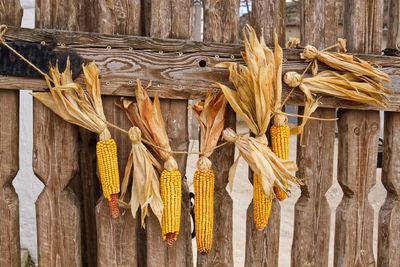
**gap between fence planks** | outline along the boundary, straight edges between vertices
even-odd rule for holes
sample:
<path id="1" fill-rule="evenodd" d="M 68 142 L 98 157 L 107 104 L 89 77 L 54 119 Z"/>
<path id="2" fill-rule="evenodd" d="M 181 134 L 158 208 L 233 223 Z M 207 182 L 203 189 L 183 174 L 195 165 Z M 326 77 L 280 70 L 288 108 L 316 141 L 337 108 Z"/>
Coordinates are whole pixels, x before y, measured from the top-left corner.
<path id="1" fill-rule="evenodd" d="M 21 266 L 20 249 L 19 207 L 19 200 L 12 183 L 19 169 L 19 93 L 11 90 L 5 90 L 1 89 L 0 92 L 0 215 L 0 256 L 0 266 Z M 17 26 L 21 25 L 22 13 L 22 9 L 19 0 L 0 0 L 0 23 L 6 23 Z M 2 88 L 7 89 L 7 86 L 0 86 Z"/>
<path id="2" fill-rule="evenodd" d="M 16 38 L 20 40 L 40 43 L 42 41 L 60 43 L 68 46 L 72 43 L 76 45 L 75 51 L 88 61 L 95 60 L 99 66 L 102 77 L 102 90 L 104 95 L 111 95 L 132 96 L 136 78 L 146 81 L 153 81 L 153 86 L 148 90 L 151 96 L 158 94 L 160 98 L 179 99 L 199 99 L 204 97 L 208 89 L 213 86 L 215 81 L 228 83 L 228 74 L 226 70 L 214 67 L 218 62 L 229 61 L 241 62 L 239 56 L 242 46 L 214 43 L 205 43 L 181 40 L 165 39 L 156 39 L 140 37 L 58 31 L 21 29 L 11 28 L 7 36 L 11 40 Z M 391 76 L 392 82 L 388 87 L 392 88 L 395 93 L 389 97 L 388 107 L 384 110 L 395 111 L 400 111 L 400 58 L 374 55 L 357 55 L 369 61 L 380 68 Z M 39 91 L 46 90 L 45 80 L 9 77 L 1 76 L 0 81 L 0 87 L 15 89 L 25 88 Z M 300 50 L 292 49 L 284 49 L 284 57 L 283 72 L 292 71 L 302 72 L 308 63 L 299 59 Z M 383 109 L 359 104 L 330 97 L 321 98 L 322 107 L 364 109 Z M 296 89 L 288 104 L 302 105 L 304 96 Z M 207 66 L 203 68 L 198 65 L 203 59 Z M 284 96 L 290 91 L 285 85 L 284 87 Z M 111 45 L 111 50 L 107 50 L 107 45 Z M 129 52 L 129 47 L 135 48 Z M 82 81 L 82 76 L 77 80 Z M 230 59 L 233 54 L 234 59 Z"/>

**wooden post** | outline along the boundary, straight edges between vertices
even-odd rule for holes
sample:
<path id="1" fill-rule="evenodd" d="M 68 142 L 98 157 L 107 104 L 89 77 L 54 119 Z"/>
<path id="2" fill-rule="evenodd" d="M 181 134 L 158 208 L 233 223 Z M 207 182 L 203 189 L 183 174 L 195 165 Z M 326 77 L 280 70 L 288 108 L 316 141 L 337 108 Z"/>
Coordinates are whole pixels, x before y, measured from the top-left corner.
<path id="1" fill-rule="evenodd" d="M 251 202 L 247 210 L 246 231 L 246 243 L 245 266 L 278 266 L 279 254 L 280 227 L 281 213 L 281 208 L 278 199 L 273 199 L 270 216 L 267 227 L 264 230 L 260 231 L 255 227 L 253 209 L 253 202 Z M 251 16 L 252 25 L 260 36 L 262 32 L 267 44 L 274 44 L 274 32 L 276 29 L 281 47 L 284 45 L 285 35 L 284 17 L 285 9 L 285 1 L 281 0 L 277 1 L 267 1 L 257 0 L 252 3 L 253 5 Z M 253 174 L 250 170 L 249 178 L 252 183 Z"/>
<path id="2" fill-rule="evenodd" d="M 64 121 L 39 102 L 34 99 L 34 144 L 33 167 L 35 174 L 46 185 L 36 202 L 39 266 L 81 266 L 90 262 L 83 259 L 81 238 L 82 234 L 81 228 L 82 218 L 82 212 L 79 200 L 70 187 L 78 181 L 72 181 L 79 177 L 79 145 L 78 128 Z M 52 28 L 68 30 L 84 30 L 85 26 L 78 23 L 84 10 L 80 1 L 69 0 L 63 1 L 38 0 L 36 8 L 36 27 L 43 28 Z"/>
<path id="3" fill-rule="evenodd" d="M 388 31 L 387 48 L 393 48 L 393 49 L 397 48 L 397 41 L 400 36 L 400 1 L 398 0 L 389 0 L 389 12 L 388 27 Z"/>
<path id="4" fill-rule="evenodd" d="M 399 138 L 400 124 L 400 113 L 385 112 L 385 119 L 384 142 L 384 149 L 382 175 L 382 181 L 387 191 L 387 196 L 379 214 L 378 250 L 378 266 L 400 266 L 400 253 L 399 255 L 398 250 L 400 239 L 400 203 L 399 199 L 400 189 L 400 161 L 399 157 L 400 153 L 400 142 Z"/>
<path id="5" fill-rule="evenodd" d="M 295 267 L 306 266 L 328 266 L 331 213 L 330 207 L 325 195 L 332 184 L 333 176 L 333 163 L 335 132 L 335 122 L 311 120 L 305 126 L 302 138 L 298 138 L 297 151 L 297 163 L 299 170 L 296 176 L 306 183 L 301 189 L 302 193 L 295 206 L 294 232 L 292 248 L 291 266 Z M 335 43 L 337 34 L 337 24 L 335 10 L 335 0 L 309 0 L 301 2 L 301 40 L 303 44 L 310 44 L 322 49 Z M 321 118 L 335 118 L 335 109 L 318 108 L 311 116 Z"/>
<path id="6" fill-rule="evenodd" d="M 97 266 L 141 266 L 139 262 L 138 255 L 139 251 L 143 245 L 138 242 L 137 233 L 137 229 L 140 219 L 134 220 L 130 210 L 121 211 L 121 216 L 117 219 L 111 219 L 108 201 L 101 197 L 96 207 L 97 245 Z M 123 34 L 140 35 L 141 31 L 141 22 L 140 18 L 141 0 L 119 0 L 110 2 L 106 0 L 94 0 L 95 5 L 94 8 L 95 12 L 94 17 L 97 27 L 92 30 L 102 33 L 115 34 Z M 131 124 L 124 113 L 114 105 L 120 98 L 109 96 L 103 98 L 104 107 L 106 116 L 113 124 L 118 125 L 124 129 L 129 129 Z M 113 138 L 117 141 L 119 168 L 121 180 L 124 172 L 126 162 L 131 149 L 131 143 L 127 135 L 110 128 Z"/>
<path id="7" fill-rule="evenodd" d="M 0 183 L 0 226 L 0 266 L 9 266 L 16 267 L 21 265 L 20 256 L 20 242 L 19 219 L 19 200 L 12 183 L 19 169 L 19 92 L 1 89 L 0 92 Z M 22 17 L 22 9 L 19 0 L 0 0 L 0 24 L 5 24 L 13 26 L 20 26 Z"/>
<path id="8" fill-rule="evenodd" d="M 400 266 L 400 256 L 398 250 L 400 239 L 400 202 L 399 198 L 400 190 L 400 161 L 399 157 L 400 153 L 400 141 L 399 137 L 400 127 L 400 113 L 390 112 L 385 112 L 384 135 L 384 145 L 382 175 L 382 182 L 387 190 L 387 194 L 386 199 L 380 210 L 379 215 L 378 242 L 378 266 Z M 389 17 L 388 48 L 396 48 L 400 27 L 400 2 L 397 0 L 391 0 L 389 5 L 390 19 Z"/>
<path id="9" fill-rule="evenodd" d="M 263 32 L 265 40 L 268 45 L 273 44 L 273 39 L 274 31 L 276 31 L 281 45 L 285 45 L 285 18 L 286 0 L 252 0 L 251 23 L 254 28 L 259 36 Z"/>
<path id="10" fill-rule="evenodd" d="M 185 178 L 186 169 L 187 155 L 174 155 L 178 163 L 180 171 L 182 175 L 182 208 L 180 232 L 178 239 L 172 247 L 168 247 L 161 237 L 161 228 L 159 222 L 153 214 L 146 220 L 147 266 L 193 266 L 191 239 L 191 228 L 189 189 Z M 192 5 L 190 0 L 153 0 L 148 8 L 145 12 L 151 16 L 149 20 L 150 24 L 145 26 L 149 31 L 151 37 L 168 38 L 189 39 L 191 34 Z M 161 107 L 172 150 L 187 150 L 189 145 L 188 122 L 188 100 L 174 100 L 160 99 Z"/>
<path id="11" fill-rule="evenodd" d="M 234 159 L 234 146 L 230 145 L 219 149 L 212 154 L 210 158 L 215 175 L 214 210 L 214 229 L 213 233 L 214 237 L 212 248 L 208 254 L 198 254 L 197 259 L 197 266 L 233 266 L 233 202 L 226 189 L 228 182 L 228 175 L 229 169 Z M 238 41 L 239 31 L 239 0 L 227 0 L 222 2 L 217 0 L 204 0 L 204 42 L 211 42 L 234 43 Z M 232 109 L 228 106 L 225 116 L 225 128 L 229 127 L 236 130 L 236 116 Z"/>
<path id="12" fill-rule="evenodd" d="M 373 209 L 368 200 L 368 193 L 375 183 L 379 130 L 379 112 L 369 111 L 341 110 L 338 125 L 339 134 L 338 167 L 338 180 L 343 190 L 343 198 L 337 209 L 336 216 L 334 267 L 354 265 L 359 266 L 375 266 L 373 251 Z M 383 1 L 345 0 L 344 5 L 344 35 L 347 40 L 349 51 L 354 52 L 379 52 L 382 35 L 371 36 L 371 32 L 380 33 L 375 27 L 381 27 L 382 9 Z"/>

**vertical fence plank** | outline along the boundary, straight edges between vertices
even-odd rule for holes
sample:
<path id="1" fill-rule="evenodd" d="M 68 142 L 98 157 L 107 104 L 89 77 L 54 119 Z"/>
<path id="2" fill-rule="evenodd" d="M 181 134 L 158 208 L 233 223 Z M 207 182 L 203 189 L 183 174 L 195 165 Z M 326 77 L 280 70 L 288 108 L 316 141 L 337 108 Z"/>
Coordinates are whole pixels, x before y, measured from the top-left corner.
<path id="1" fill-rule="evenodd" d="M 399 198 L 400 192 L 400 138 L 399 134 L 400 130 L 400 113 L 395 113 L 387 112 L 385 114 L 384 147 L 382 175 L 382 181 L 388 192 L 386 199 L 380 211 L 379 216 L 378 250 L 378 266 L 389 267 L 400 266 L 400 254 L 397 252 L 400 245 L 400 202 Z"/>
<path id="2" fill-rule="evenodd" d="M 337 209 L 336 216 L 334 263 L 335 267 L 352 265 L 359 266 L 375 266 L 373 251 L 373 209 L 368 200 L 368 193 L 375 183 L 379 129 L 379 111 L 364 111 L 342 110 L 340 116 L 338 124 L 339 133 L 338 172 L 338 179 L 344 193 L 343 198 Z M 358 0 L 345 0 L 344 5 L 344 35 L 347 40 L 349 51 L 354 52 L 379 52 L 382 37 L 379 30 L 374 29 L 382 26 L 380 22 L 382 18 L 383 0 L 368 1 Z M 371 32 L 376 33 L 375 37 Z"/>
<path id="3" fill-rule="evenodd" d="M 285 42 L 285 16 L 286 0 L 253 0 L 252 3 L 251 19 L 251 23 L 259 36 L 263 31 L 264 37 L 266 40 L 267 44 L 273 44 L 273 35 L 275 30 L 279 38 L 279 42 L 282 46 Z"/>
<path id="4" fill-rule="evenodd" d="M 253 202 L 251 202 L 247 210 L 246 229 L 246 243 L 245 266 L 278 266 L 279 256 L 280 225 L 281 215 L 281 208 L 278 199 L 273 199 L 270 216 L 267 227 L 264 230 L 260 231 L 255 227 L 253 209 Z M 257 0 L 253 2 L 253 8 L 251 14 L 252 25 L 256 30 L 258 34 L 264 33 L 263 35 L 267 44 L 274 44 L 274 31 L 276 30 L 279 39 L 280 45 L 284 45 L 285 35 L 284 17 L 285 11 L 285 0 L 270 1 Z M 250 170 L 250 180 L 252 183 L 252 173 Z"/>
<path id="5" fill-rule="evenodd" d="M 397 48 L 397 38 L 400 37 L 400 2 L 397 0 L 389 0 L 389 5 L 388 3 L 389 9 L 388 32 L 388 36 L 387 45 L 388 48 Z"/>
<path id="6" fill-rule="evenodd" d="M 379 130 L 379 113 L 374 111 L 364 111 L 346 110 L 340 113 L 338 125 L 339 130 L 338 169 L 338 179 L 344 193 L 343 198 L 337 209 L 336 216 L 335 249 L 334 266 L 375 266 L 372 246 L 373 232 L 373 209 L 368 200 L 368 193 L 375 183 L 377 159 Z"/>
<path id="7" fill-rule="evenodd" d="M 75 177 L 78 170 L 78 163 L 75 159 L 78 157 L 77 138 L 77 131 L 76 127 L 66 123 L 51 111 L 45 107 L 38 101 L 34 101 L 34 131 L 33 168 L 34 172 L 45 185 L 44 189 L 39 196 L 36 203 L 39 263 L 40 266 L 82 266 L 81 255 L 80 213 L 78 200 L 75 195 L 69 187 L 69 183 Z"/>
<path id="8" fill-rule="evenodd" d="M 186 169 L 187 155 L 175 155 L 180 170 L 182 175 L 182 208 L 180 232 L 177 242 L 173 246 L 169 247 L 162 241 L 160 224 L 154 215 L 150 216 L 147 221 L 146 235 L 147 243 L 147 266 L 193 266 L 192 248 L 191 241 L 191 227 L 189 189 L 185 178 Z M 150 12 L 150 18 L 145 22 L 151 24 L 145 26 L 149 31 L 150 37 L 189 39 L 191 34 L 191 0 L 153 0 L 148 8 Z M 174 100 L 160 99 L 161 107 L 172 150 L 187 150 L 189 145 L 188 126 L 188 100 Z"/>
<path id="9" fill-rule="evenodd" d="M 1 228 L 0 229 L 0 266 L 10 266 L 15 267 L 20 266 L 20 242 L 19 219 L 19 200 L 12 183 L 19 169 L 19 92 L 1 89 L 0 92 L 0 212 L 1 216 L 0 221 Z M 20 26 L 22 17 L 22 9 L 19 0 L 0 0 L 0 24 L 5 24 L 15 26 Z"/>
<path id="10" fill-rule="evenodd" d="M 331 212 L 330 207 L 325 195 L 332 184 L 333 174 L 333 163 L 335 132 L 335 122 L 310 120 L 304 129 L 302 141 L 298 138 L 297 159 L 298 170 L 297 177 L 306 183 L 301 189 L 302 193 L 295 206 L 294 233 L 293 239 L 291 263 L 292 267 L 303 266 L 328 266 Z M 313 45 L 320 49 L 330 46 L 336 41 L 337 31 L 337 25 L 334 0 L 309 0 L 301 2 L 301 43 Z M 318 108 L 313 114 L 314 117 L 323 118 L 335 118 L 335 109 Z"/>
<path id="11" fill-rule="evenodd" d="M 111 218 L 107 200 L 101 197 L 96 208 L 96 220 L 98 241 L 97 248 L 98 257 L 97 260 L 97 266 L 139 266 L 138 251 L 139 247 L 144 245 L 138 243 L 137 232 L 138 219 L 134 220 L 130 210 L 123 211 L 120 217 L 116 219 Z M 94 0 L 96 14 L 94 15 L 97 27 L 92 30 L 102 33 L 117 34 L 126 34 L 139 35 L 141 31 L 140 11 L 141 4 L 141 0 L 119 0 L 115 1 L 99 0 Z M 108 96 L 103 98 L 106 117 L 113 123 L 125 129 L 129 129 L 131 125 L 126 116 L 123 112 L 114 105 L 119 99 L 115 97 Z M 118 148 L 118 158 L 121 179 L 124 172 L 125 165 L 131 148 L 131 143 L 126 135 L 111 129 L 112 136 L 116 140 Z"/>
<path id="12" fill-rule="evenodd" d="M 197 261 L 197 266 L 233 266 L 233 202 L 226 189 L 228 182 L 228 175 L 229 169 L 234 159 L 234 147 L 230 145 L 219 149 L 212 154 L 210 158 L 215 175 L 214 208 L 214 218 L 213 245 L 211 251 L 207 254 L 198 254 Z M 211 42 L 234 43 L 238 41 L 239 35 L 239 9 L 240 1 L 236 0 L 228 0 L 224 1 L 212 0 L 203 0 L 204 10 L 204 32 L 203 34 L 205 42 Z M 232 109 L 228 106 L 225 116 L 225 126 L 236 130 L 236 116 Z"/>

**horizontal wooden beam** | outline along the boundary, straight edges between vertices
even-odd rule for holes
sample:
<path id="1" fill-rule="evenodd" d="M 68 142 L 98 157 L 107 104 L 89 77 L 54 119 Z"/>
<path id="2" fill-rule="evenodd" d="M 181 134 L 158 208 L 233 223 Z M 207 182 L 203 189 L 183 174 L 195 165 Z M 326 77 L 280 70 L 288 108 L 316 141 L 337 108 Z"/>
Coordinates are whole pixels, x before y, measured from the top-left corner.
<path id="1" fill-rule="evenodd" d="M 208 89 L 213 87 L 216 81 L 229 84 L 227 70 L 215 67 L 217 63 L 227 61 L 243 62 L 239 53 L 244 49 L 241 45 L 196 42 L 192 41 L 103 34 L 49 30 L 28 29 L 11 27 L 6 34 L 6 40 L 11 41 L 16 40 L 35 43 L 50 44 L 56 46 L 55 50 L 72 49 L 87 61 L 95 61 L 100 69 L 102 85 L 102 93 L 106 95 L 133 96 L 136 79 L 140 79 L 145 82 L 152 81 L 152 86 L 148 89 L 151 96 L 157 95 L 162 98 L 179 99 L 198 99 L 204 97 Z M 392 82 L 390 86 L 394 92 L 390 99 L 387 110 L 394 111 L 400 111 L 400 58 L 384 56 L 364 55 L 356 55 L 361 58 L 368 61 L 390 75 Z M 33 79 L 1 76 L 0 81 L 0 88 L 17 89 L 24 89 L 36 91 L 43 91 L 47 90 L 45 82 L 39 79 Z M 283 72 L 292 71 L 302 72 L 308 64 L 299 58 L 300 49 L 284 49 L 284 57 Z M 322 106 L 327 107 L 363 109 L 377 109 L 377 108 L 364 105 L 360 105 L 334 98 L 325 97 L 321 99 Z M 299 105 L 303 104 L 303 95 L 296 90 L 289 101 L 290 104 Z M 285 95 L 289 92 L 289 88 L 284 88 Z M 82 77 L 78 77 L 78 81 L 82 81 Z"/>

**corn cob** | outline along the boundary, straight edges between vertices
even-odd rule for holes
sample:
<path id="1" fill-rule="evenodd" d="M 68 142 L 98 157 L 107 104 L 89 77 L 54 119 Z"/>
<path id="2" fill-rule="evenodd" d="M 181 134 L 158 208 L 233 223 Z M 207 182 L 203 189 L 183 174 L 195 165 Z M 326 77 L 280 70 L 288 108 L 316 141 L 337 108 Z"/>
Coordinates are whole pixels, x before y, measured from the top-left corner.
<path id="1" fill-rule="evenodd" d="M 274 118 L 273 124 L 270 129 L 270 133 L 272 150 L 279 158 L 287 160 L 289 157 L 289 149 L 290 129 L 288 125 L 287 118 L 286 116 L 280 114 L 276 114 Z M 278 186 L 274 186 L 273 188 L 276 198 L 281 201 L 287 198 L 287 193 Z M 286 190 L 288 187 L 288 183 L 286 180 L 282 182 Z"/>
<path id="2" fill-rule="evenodd" d="M 255 224 L 257 229 L 260 230 L 264 229 L 267 226 L 271 210 L 272 202 L 274 196 L 272 192 L 267 198 L 262 185 L 261 178 L 257 175 L 253 173 L 253 210 L 254 216 L 253 214 Z"/>
<path id="3" fill-rule="evenodd" d="M 104 197 L 108 200 L 111 212 L 111 216 L 114 218 L 120 217 L 119 216 L 118 194 L 120 191 L 119 172 L 118 167 L 117 148 L 115 140 L 110 138 L 111 139 L 102 140 L 97 143 L 96 148 L 96 152 L 98 161 L 98 165 L 102 187 Z"/>
<path id="4" fill-rule="evenodd" d="M 161 174 L 160 181 L 161 196 L 163 203 L 162 226 L 162 238 L 171 246 L 177 239 L 179 232 L 180 228 L 181 208 L 181 201 L 182 197 L 181 192 L 181 175 L 178 169 L 177 164 L 174 158 L 170 157 L 164 164 L 164 169 Z"/>
<path id="5" fill-rule="evenodd" d="M 211 168 L 211 161 L 205 157 L 201 157 L 198 162 L 194 177 L 195 205 L 194 204 L 195 222 L 195 228 L 197 247 L 198 252 L 203 253 L 208 253 L 211 249 L 213 238 L 214 205 L 214 174 Z"/>

